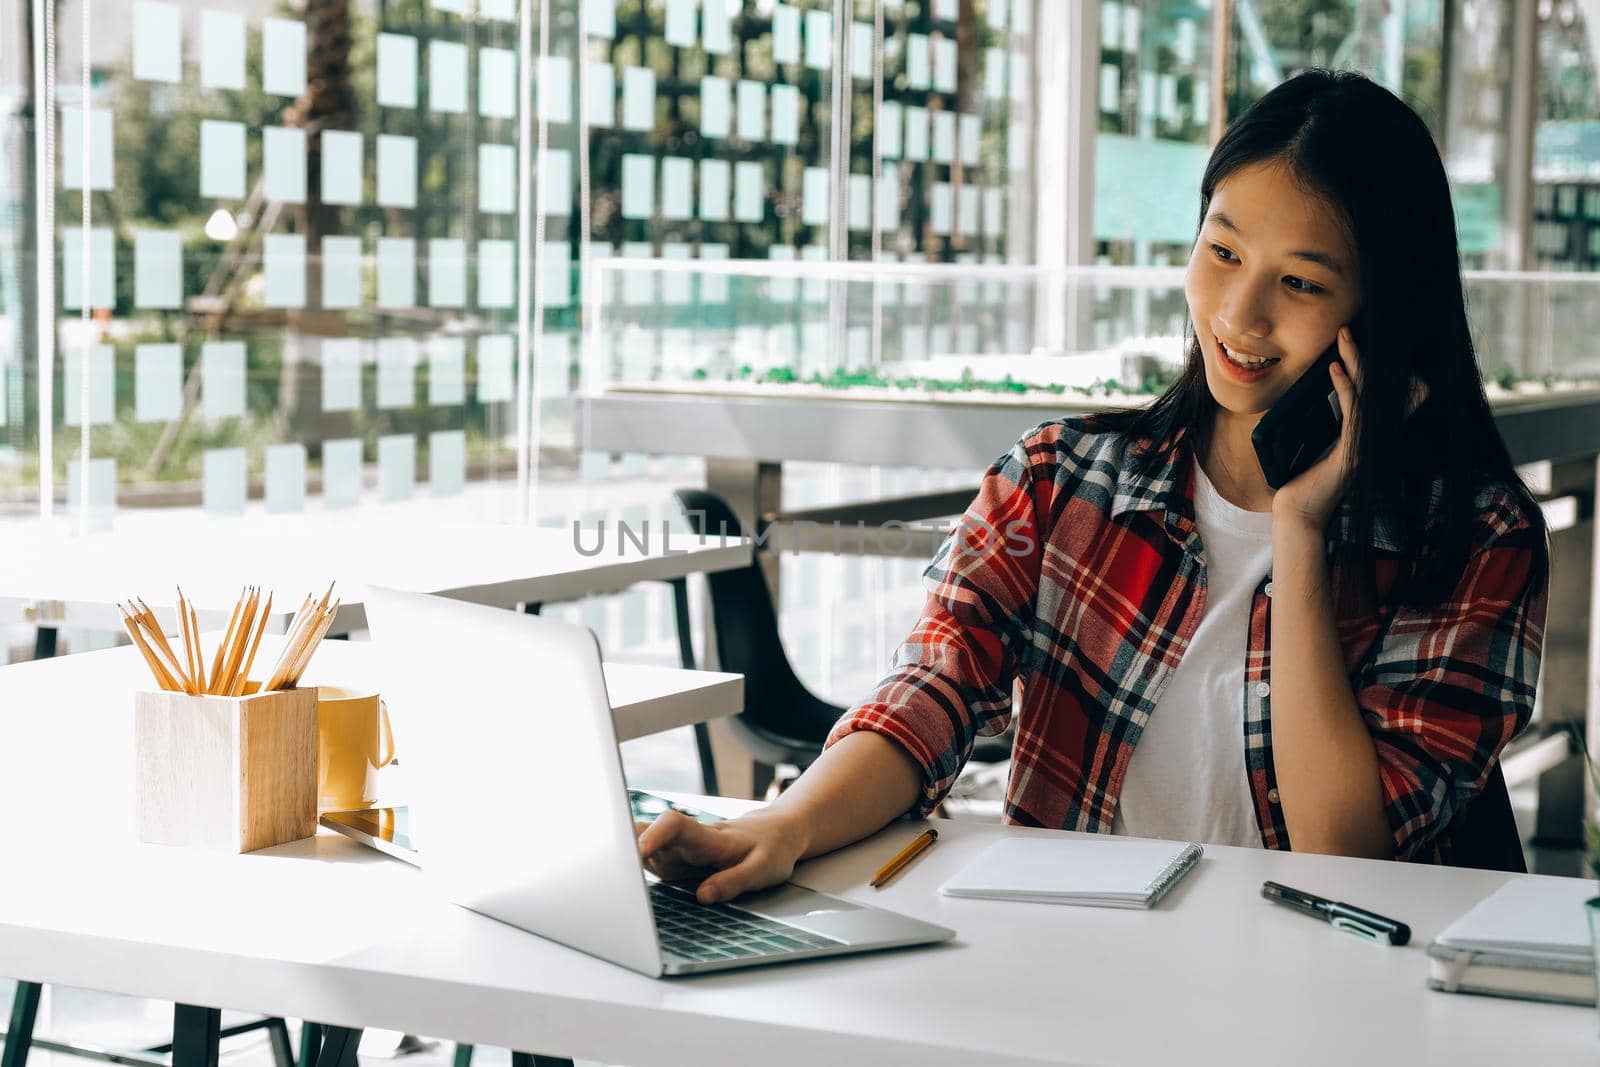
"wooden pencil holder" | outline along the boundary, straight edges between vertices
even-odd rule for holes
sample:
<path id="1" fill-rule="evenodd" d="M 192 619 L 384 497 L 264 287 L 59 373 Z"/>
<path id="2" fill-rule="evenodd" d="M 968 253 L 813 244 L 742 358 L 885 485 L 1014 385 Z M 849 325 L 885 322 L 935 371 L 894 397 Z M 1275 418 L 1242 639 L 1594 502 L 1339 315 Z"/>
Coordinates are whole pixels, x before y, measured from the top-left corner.
<path id="1" fill-rule="evenodd" d="M 146 690 L 135 694 L 135 803 L 139 840 L 148 843 L 178 845 L 242 853 L 315 835 L 317 822 L 317 693 L 315 688 L 280 690 L 233 697 Z"/>

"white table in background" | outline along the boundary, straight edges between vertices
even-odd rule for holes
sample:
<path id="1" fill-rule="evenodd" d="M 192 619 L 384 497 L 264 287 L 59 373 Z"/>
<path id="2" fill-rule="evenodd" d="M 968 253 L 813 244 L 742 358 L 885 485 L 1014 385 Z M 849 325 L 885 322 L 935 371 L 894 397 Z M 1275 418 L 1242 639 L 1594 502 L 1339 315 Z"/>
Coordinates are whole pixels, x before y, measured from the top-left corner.
<path id="1" fill-rule="evenodd" d="M 220 520 L 201 517 L 78 536 L 24 524 L 5 527 L 6 550 L 0 553 L 0 620 L 27 621 L 46 627 L 121 630 L 116 603 L 141 595 L 174 633 L 176 586 L 194 603 L 202 628 L 224 628 L 243 585 L 258 584 L 276 594 L 269 632 L 282 632 L 306 592 L 320 596 L 334 580 L 343 603 L 331 633 L 342 634 L 365 626 L 361 587 L 372 584 L 502 607 L 558 602 L 620 592 L 642 581 L 680 583 L 690 574 L 736 569 L 751 562 L 751 547 L 744 541 L 694 538 L 680 522 L 665 541 L 660 524 L 649 527 L 645 550 L 608 525 L 601 541 L 593 529 L 576 541 L 573 530 L 497 524 L 443 524 L 353 516 L 295 515 Z"/>
<path id="2" fill-rule="evenodd" d="M 508 609 L 617 593 L 641 582 L 660 581 L 672 586 L 680 665 L 695 668 L 686 576 L 747 567 L 753 557 L 749 543 L 737 539 L 696 539 L 681 522 L 671 531 L 658 523 L 624 538 L 614 524 L 576 536 L 573 530 L 497 524 L 447 524 L 339 515 L 256 516 L 228 520 L 173 515 L 173 521 L 147 520 L 127 529 L 72 537 L 58 526 L 6 526 L 6 551 L 0 551 L 0 622 L 23 621 L 40 627 L 35 657 L 54 655 L 57 628 L 122 630 L 116 604 L 136 595 L 143 597 L 170 633 L 176 633 L 176 588 L 180 586 L 194 605 L 201 629 L 224 630 L 244 583 L 258 584 L 275 595 L 267 630 L 282 633 L 307 592 L 320 596 L 334 580 L 341 607 L 328 633 L 337 637 L 365 627 L 363 588 L 369 584 L 439 595 Z M 693 726 L 704 789 L 719 792 L 710 736 L 703 721 Z"/>
<path id="3" fill-rule="evenodd" d="M 57 730 L 62 723 L 81 723 L 85 729 L 131 730 L 132 692 L 156 688 L 146 665 L 134 647 L 121 647 L 0 667 L 0 743 L 33 753 L 65 771 L 71 764 L 71 747 Z M 729 673 L 607 662 L 603 667 L 619 740 L 630 740 L 736 714 L 743 709 L 743 676 Z M 367 641 L 322 641 L 300 684 L 324 684 L 373 689 L 385 697 L 395 726 L 397 748 L 403 749 L 405 717 L 419 712 L 407 705 L 404 695 L 386 690 L 379 651 Z M 265 634 L 252 676 L 263 677 L 283 648 L 285 637 Z M 536 710 L 538 680 L 531 677 L 523 688 L 507 693 L 508 709 Z M 206 648 L 213 648 L 217 633 L 202 636 Z M 112 740 L 131 745 L 131 736 Z M 13 814 L 23 809 L 0 808 Z"/>
<path id="4" fill-rule="evenodd" d="M 1507 878 L 1495 873 L 1218 847 L 1152 912 L 945 899 L 936 888 L 998 836 L 1032 832 L 970 822 L 943 823 L 941 841 L 883 891 L 866 889 L 868 876 L 919 829 L 899 823 L 863 844 L 802 866 L 796 881 L 953 927 L 959 939 L 944 946 L 674 980 L 651 980 L 438 900 L 421 873 L 331 833 L 242 857 L 140 845 L 133 838 L 128 684 L 108 673 L 143 669 L 126 649 L 0 669 L 0 852 L 0 974 L 351 1027 L 383 1027 L 485 1045 L 646 1066 L 717 1065 L 1045 1064 L 1126 1067 L 1179 1063 L 1225 1067 L 1586 1063 L 1600 1054 L 1600 1020 L 1588 1009 L 1435 993 L 1425 989 L 1427 941 Z M 1366 906 L 1412 924 L 1416 939 L 1404 949 L 1373 945 L 1259 898 L 1266 878 Z M 316 663 L 319 675 L 352 666 L 331 656 Z M 706 799 L 704 806 L 737 811 L 741 802 Z"/>

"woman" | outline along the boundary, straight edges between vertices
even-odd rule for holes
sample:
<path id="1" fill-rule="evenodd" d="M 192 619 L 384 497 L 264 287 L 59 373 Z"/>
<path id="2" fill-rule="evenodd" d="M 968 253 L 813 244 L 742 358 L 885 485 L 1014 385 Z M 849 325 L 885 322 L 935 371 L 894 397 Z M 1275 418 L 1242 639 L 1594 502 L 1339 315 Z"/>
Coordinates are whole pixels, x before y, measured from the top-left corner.
<path id="1" fill-rule="evenodd" d="M 1393 95 L 1358 75 L 1310 71 L 1280 85 L 1232 124 L 1214 150 L 1202 179 L 1200 232 L 1187 270 L 1187 365 L 1179 381 L 1148 409 L 1041 424 L 991 467 L 964 522 L 927 569 L 928 605 L 877 693 L 840 719 L 821 758 L 773 805 L 714 828 L 668 817 L 641 833 L 641 855 L 664 878 L 711 868 L 697 892 L 708 903 L 786 879 L 797 861 L 856 841 L 911 810 L 927 814 L 950 787 L 979 734 L 998 734 L 1013 718 L 1013 681 L 1022 691 L 1005 815 L 1010 823 L 1433 862 L 1448 858 L 1450 824 L 1486 781 L 1501 748 L 1531 717 L 1544 622 L 1548 549 L 1540 510 L 1517 477 L 1490 413 L 1469 336 L 1445 170 L 1423 122 Z M 1261 415 L 1333 344 L 1340 359 L 1330 373 L 1345 419 L 1329 454 L 1273 492 L 1249 439 Z"/>

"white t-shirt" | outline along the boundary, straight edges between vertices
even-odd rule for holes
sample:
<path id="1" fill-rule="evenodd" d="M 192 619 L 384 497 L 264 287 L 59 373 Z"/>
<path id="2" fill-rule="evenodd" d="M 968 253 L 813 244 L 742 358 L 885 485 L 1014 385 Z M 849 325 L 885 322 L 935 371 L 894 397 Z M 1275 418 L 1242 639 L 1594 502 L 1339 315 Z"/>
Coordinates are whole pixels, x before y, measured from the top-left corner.
<path id="1" fill-rule="evenodd" d="M 1113 833 L 1208 843 L 1258 847 L 1262 844 L 1244 763 L 1245 662 L 1253 592 L 1271 568 L 1271 514 L 1240 509 L 1219 495 L 1197 461 L 1194 497 L 1196 517 L 1207 565 L 1207 597 L 1201 621 L 1134 748 L 1112 824 Z"/>

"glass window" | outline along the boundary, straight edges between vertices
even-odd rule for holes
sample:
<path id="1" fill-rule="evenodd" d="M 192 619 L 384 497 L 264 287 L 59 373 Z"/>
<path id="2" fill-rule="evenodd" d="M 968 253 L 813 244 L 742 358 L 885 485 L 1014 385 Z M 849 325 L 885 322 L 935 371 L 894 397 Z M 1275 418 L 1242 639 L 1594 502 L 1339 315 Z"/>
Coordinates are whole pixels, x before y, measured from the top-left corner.
<path id="1" fill-rule="evenodd" d="M 1539 5 L 1539 72 L 1536 103 L 1538 119 L 1535 134 L 1532 269 L 1595 271 L 1600 265 L 1595 249 L 1600 246 L 1600 77 L 1592 34 L 1600 29 L 1600 4 L 1590 0 L 1557 0 Z"/>
<path id="2" fill-rule="evenodd" d="M 1445 123 L 1442 138 L 1447 172 L 1451 182 L 1463 266 L 1468 269 L 1508 267 L 1508 240 L 1515 228 L 1507 225 L 1507 193 L 1511 152 L 1509 128 L 1513 82 L 1506 74 L 1512 69 L 1513 5 L 1509 0 L 1457 0 L 1450 40 L 1450 76 L 1443 92 Z"/>
<path id="3" fill-rule="evenodd" d="M 975 0 L 963 21 L 959 5 L 939 3 L 883 3 L 881 40 L 873 2 L 857 0 L 852 28 L 852 130 L 846 210 L 851 258 L 871 259 L 876 255 L 936 262 L 1028 262 L 1031 258 L 1031 126 L 1034 97 L 1031 6 L 1011 0 Z M 985 219 L 981 207 L 990 196 L 1005 202 L 1011 216 Z M 881 54 L 881 64 L 874 70 L 874 54 Z"/>
<path id="4" fill-rule="evenodd" d="M 327 17 L 282 9 L 140 0 L 121 6 L 90 0 L 87 9 L 57 8 L 56 157 L 41 173 L 55 193 L 52 410 L 47 413 L 51 492 L 72 482 L 82 420 L 66 423 L 67 357 L 110 374 L 74 374 L 75 408 L 112 415 L 91 425 L 87 486 L 113 505 L 144 497 L 228 513 L 377 506 L 463 492 L 483 503 L 450 514 L 508 518 L 506 493 L 473 494 L 478 483 L 503 483 L 517 468 L 516 382 L 524 367 L 533 377 L 535 446 L 573 454 L 583 262 L 591 254 L 818 260 L 840 255 L 948 262 L 1027 262 L 1031 257 L 1034 94 L 1033 5 L 1022 0 L 920 3 L 858 0 L 840 25 L 830 0 L 552 0 L 552 34 L 531 77 L 536 136 L 528 137 L 520 110 L 519 4 L 465 5 L 356 0 Z M 39 394 L 28 337 L 30 208 L 30 39 L 22 0 L 0 0 L 0 13 L 17 32 L 1 33 L 0 188 L 0 434 L 0 480 L 26 497 L 40 436 L 28 413 Z M 663 286 L 668 304 L 727 315 L 733 295 L 722 278 Z M 685 344 L 656 332 L 633 355 L 684 357 Z M 775 348 L 814 356 L 827 339 L 810 326 Z M 89 96 L 82 93 L 81 17 L 90 25 Z M 849 115 L 846 158 L 833 159 L 834 123 Z M 807 281 L 795 296 L 815 311 L 827 290 Z M 522 216 L 531 184 L 537 224 Z M 904 336 L 955 335 L 927 325 Z M 531 309 L 536 336 L 518 339 Z M 536 280 L 517 277 L 537 258 Z"/>
<path id="5" fill-rule="evenodd" d="M 1099 83 L 1100 136 L 1097 141 L 1095 225 L 1101 263 L 1148 265 L 1184 262 L 1193 239 L 1198 212 L 1198 186 L 1217 122 L 1237 114 L 1287 77 L 1312 66 L 1358 69 L 1393 89 L 1428 118 L 1439 115 L 1442 4 L 1392 4 L 1377 0 L 1352 0 L 1315 4 L 1242 0 L 1233 5 L 1225 64 L 1213 57 L 1213 4 L 1175 5 L 1159 0 L 1103 0 L 1100 6 L 1101 48 Z M 1222 116 L 1212 114 L 1216 78 L 1222 78 L 1227 106 Z"/>
<path id="6" fill-rule="evenodd" d="M 137 0 L 130 7 L 91 0 L 90 95 L 82 93 L 81 8 L 58 8 L 58 157 L 43 174 L 55 184 L 58 301 L 54 457 L 49 481 L 88 486 L 98 507 L 147 497 L 223 515 L 332 509 L 463 495 L 470 471 L 480 483 L 515 470 L 511 395 L 477 387 L 485 356 L 515 324 L 516 189 L 530 162 L 515 122 L 516 22 L 465 16 L 424 3 L 354 3 L 314 17 L 271 7 L 246 10 Z M 502 489 L 451 506 L 452 517 L 497 515 Z M 90 412 L 90 477 L 76 474 L 83 410 Z M 11 382 L 10 331 L 0 332 L 0 381 Z M 15 306 L 5 264 L 0 257 L 0 314 Z M 6 189 L 0 182 L 0 237 L 9 238 Z M 0 50 L 25 36 L 3 34 Z M 2 79 L 27 67 L 11 61 Z"/>
<path id="7" fill-rule="evenodd" d="M 27 5 L 21 0 L 0 0 L 0 514 L 33 512 L 37 495 L 29 492 L 36 479 L 38 428 L 34 378 L 24 356 L 36 350 L 37 319 L 31 304 L 33 288 L 27 277 L 31 268 L 32 198 L 28 189 L 32 143 L 32 70 L 28 34 Z"/>
<path id="8" fill-rule="evenodd" d="M 1106 0 L 1100 4 L 1100 63 L 1098 79 L 1098 133 L 1095 145 L 1094 223 L 1099 263 L 1121 265 L 1155 265 L 1185 262 L 1197 223 L 1199 179 L 1209 152 L 1215 72 L 1212 60 L 1212 15 L 1208 5 L 1173 5 L 1145 0 Z"/>

